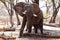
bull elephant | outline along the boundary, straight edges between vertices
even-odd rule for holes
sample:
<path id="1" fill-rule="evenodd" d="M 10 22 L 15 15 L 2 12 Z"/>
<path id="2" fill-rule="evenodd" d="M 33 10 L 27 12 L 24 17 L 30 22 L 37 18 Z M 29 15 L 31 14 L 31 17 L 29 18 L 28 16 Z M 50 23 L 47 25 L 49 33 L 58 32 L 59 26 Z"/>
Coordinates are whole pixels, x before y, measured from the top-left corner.
<path id="1" fill-rule="evenodd" d="M 26 5 L 25 4 L 25 9 L 24 7 L 26 18 L 27 16 L 27 28 L 29 33 L 31 33 L 31 29 L 33 25 L 35 29 L 35 33 L 37 33 L 37 31 L 38 27 L 41 31 L 41 34 L 43 34 L 43 14 L 41 10 L 40 9 L 37 4 L 33 3 L 34 4 Z"/>
<path id="2" fill-rule="evenodd" d="M 15 11 L 21 16 L 23 17 L 22 25 L 20 31 L 19 37 L 21 37 L 23 33 L 23 31 L 25 27 L 25 26 L 27 22 L 27 28 L 28 32 L 32 32 L 31 31 L 32 26 L 34 26 L 35 32 L 36 34 L 37 32 L 38 27 L 41 31 L 41 34 L 43 34 L 43 16 L 42 12 L 39 7 L 38 4 L 34 3 L 32 4 L 28 4 L 21 2 L 19 3 L 17 3 L 14 7 Z M 23 14 L 23 12 L 24 12 L 24 13 Z"/>

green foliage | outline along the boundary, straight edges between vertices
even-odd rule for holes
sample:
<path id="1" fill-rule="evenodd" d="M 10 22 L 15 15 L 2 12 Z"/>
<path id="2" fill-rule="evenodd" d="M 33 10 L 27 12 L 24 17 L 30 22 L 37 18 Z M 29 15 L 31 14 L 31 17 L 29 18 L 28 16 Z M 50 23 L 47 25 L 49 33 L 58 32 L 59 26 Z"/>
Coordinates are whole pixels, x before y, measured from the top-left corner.
<path id="1" fill-rule="evenodd" d="M 43 16 L 46 20 L 47 19 L 51 17 L 52 16 L 48 13 L 44 13 Z"/>

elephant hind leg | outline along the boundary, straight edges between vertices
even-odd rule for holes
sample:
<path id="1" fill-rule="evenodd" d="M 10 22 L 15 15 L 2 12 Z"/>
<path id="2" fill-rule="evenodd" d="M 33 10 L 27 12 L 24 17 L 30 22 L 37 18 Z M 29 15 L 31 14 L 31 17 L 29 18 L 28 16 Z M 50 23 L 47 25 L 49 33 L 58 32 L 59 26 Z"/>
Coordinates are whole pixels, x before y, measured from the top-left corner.
<path id="1" fill-rule="evenodd" d="M 37 25 L 34 25 L 34 30 L 36 34 L 37 32 L 38 28 L 37 30 Z"/>
<path id="2" fill-rule="evenodd" d="M 39 22 L 39 27 L 38 27 L 40 30 L 42 35 L 43 33 L 43 18 L 41 18 L 41 20 Z"/>
<path id="3" fill-rule="evenodd" d="M 43 34 L 43 27 L 40 27 L 41 34 Z"/>
<path id="4" fill-rule="evenodd" d="M 42 35 L 43 33 L 43 22 L 40 22 L 38 29 L 39 28 L 41 32 Z"/>

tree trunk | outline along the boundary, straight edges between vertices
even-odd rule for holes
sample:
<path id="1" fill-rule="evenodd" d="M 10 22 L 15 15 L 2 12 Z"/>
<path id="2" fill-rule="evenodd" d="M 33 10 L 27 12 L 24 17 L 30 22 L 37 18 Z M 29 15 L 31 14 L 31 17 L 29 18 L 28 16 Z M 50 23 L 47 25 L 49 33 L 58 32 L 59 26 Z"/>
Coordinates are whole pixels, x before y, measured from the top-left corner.
<path id="1" fill-rule="evenodd" d="M 1 1 L 4 5 L 7 9 L 7 6 L 5 2 L 5 0 L 1 0 Z"/>
<path id="2" fill-rule="evenodd" d="M 53 13 L 53 17 L 52 15 L 51 19 L 49 23 L 55 23 L 55 21 L 58 11 L 56 9 Z"/>
<path id="3" fill-rule="evenodd" d="M 56 9 L 55 7 L 55 10 L 53 12 L 53 17 L 52 15 L 51 19 L 49 23 L 55 23 L 55 19 L 59 10 L 60 5 L 60 3 Z"/>
<path id="4" fill-rule="evenodd" d="M 55 4 L 54 0 L 52 0 L 53 6 L 53 17 L 52 15 L 51 19 L 49 23 L 55 23 L 55 21 L 57 14 L 59 10 L 60 4 L 56 7 Z"/>
<path id="5" fill-rule="evenodd" d="M 49 6 L 47 5 L 47 1 L 46 4 L 46 10 L 47 8 L 46 13 L 49 13 Z"/>

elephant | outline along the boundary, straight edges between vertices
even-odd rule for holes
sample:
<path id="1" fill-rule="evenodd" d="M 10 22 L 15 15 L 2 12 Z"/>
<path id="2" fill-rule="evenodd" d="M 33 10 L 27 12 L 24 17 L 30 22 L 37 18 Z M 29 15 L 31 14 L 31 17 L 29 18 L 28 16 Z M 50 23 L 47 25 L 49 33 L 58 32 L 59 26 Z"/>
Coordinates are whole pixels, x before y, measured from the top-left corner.
<path id="1" fill-rule="evenodd" d="M 31 4 L 25 5 L 25 9 L 24 7 L 26 18 L 27 16 L 27 28 L 29 33 L 31 33 L 31 29 L 33 25 L 35 29 L 35 33 L 37 33 L 37 31 L 38 27 L 41 31 L 41 34 L 43 34 L 43 14 L 39 7 L 36 3 Z"/>
<path id="2" fill-rule="evenodd" d="M 35 3 L 31 4 L 27 4 L 22 2 L 20 2 L 18 3 L 15 5 L 14 4 L 14 9 L 17 15 L 19 15 L 23 17 L 22 25 L 20 31 L 19 37 L 22 37 L 24 28 L 25 28 L 26 23 L 27 25 L 27 29 L 30 34 L 31 31 L 32 26 L 34 26 L 35 32 L 36 34 L 37 32 L 38 27 L 41 31 L 41 34 L 43 34 L 43 14 L 39 7 L 39 5 Z"/>

